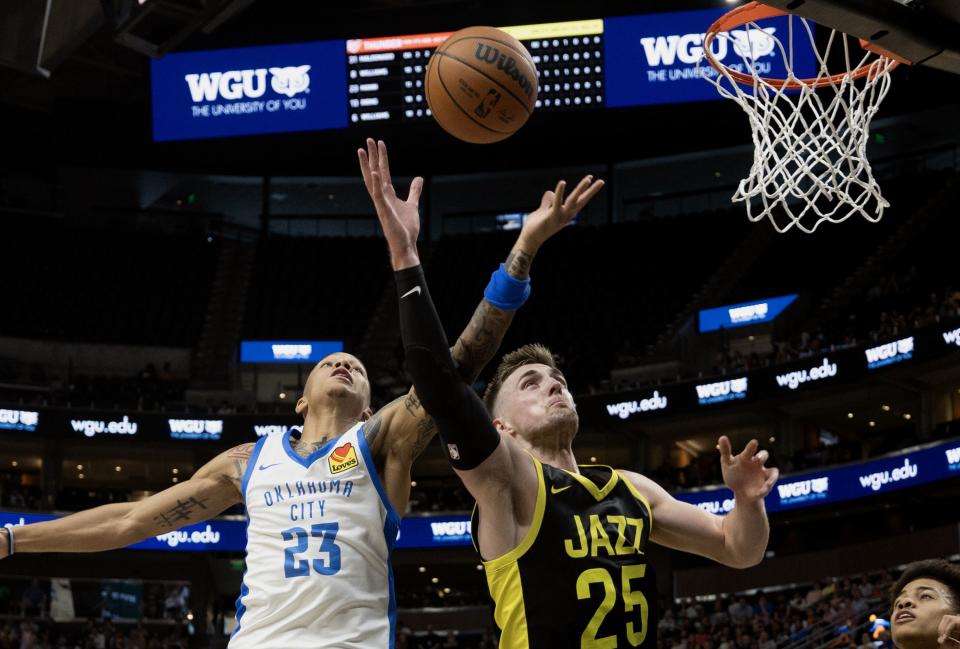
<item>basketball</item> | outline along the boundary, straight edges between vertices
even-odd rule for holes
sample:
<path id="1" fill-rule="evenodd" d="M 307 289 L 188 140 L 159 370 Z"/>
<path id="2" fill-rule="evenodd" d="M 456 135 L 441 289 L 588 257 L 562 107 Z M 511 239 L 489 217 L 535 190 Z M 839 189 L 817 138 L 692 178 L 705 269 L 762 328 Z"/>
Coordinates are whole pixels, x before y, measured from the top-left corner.
<path id="1" fill-rule="evenodd" d="M 529 118 L 534 108 L 538 92 L 537 71 L 530 53 L 517 39 L 501 30 L 491 27 L 477 26 L 463 29 L 452 34 L 434 53 L 426 70 L 425 89 L 427 103 L 434 117 L 441 127 L 456 138 L 472 143 L 491 143 L 503 140 L 517 131 Z"/>

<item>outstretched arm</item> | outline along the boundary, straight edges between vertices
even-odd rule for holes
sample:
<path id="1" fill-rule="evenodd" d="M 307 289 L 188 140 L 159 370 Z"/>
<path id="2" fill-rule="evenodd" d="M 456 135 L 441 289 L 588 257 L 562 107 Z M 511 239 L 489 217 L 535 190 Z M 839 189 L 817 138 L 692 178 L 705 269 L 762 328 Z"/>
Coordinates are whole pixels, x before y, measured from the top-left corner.
<path id="1" fill-rule="evenodd" d="M 566 182 L 561 180 L 553 191 L 545 191 L 537 209 L 526 215 L 520 234 L 504 264 L 504 270 L 512 278 L 519 281 L 528 281 L 532 263 L 541 246 L 551 237 L 569 224 L 572 220 L 604 186 L 604 182 L 588 175 L 581 180 L 569 196 L 565 198 Z M 496 352 L 516 311 L 499 308 L 485 298 L 480 302 L 469 323 L 454 345 L 452 352 L 453 359 L 460 375 L 467 383 L 473 383 Z"/>
<path id="2" fill-rule="evenodd" d="M 526 216 L 519 236 L 502 267 L 508 276 L 520 282 L 527 281 L 532 263 L 541 246 L 570 222 L 603 187 L 604 182 L 587 175 L 566 198 L 566 181 L 559 181 L 553 191 L 545 191 L 537 208 Z M 484 298 L 477 307 L 471 319 L 453 346 L 452 357 L 459 376 L 468 383 L 473 383 L 495 354 L 513 318 L 516 309 L 501 308 Z M 389 444 L 395 448 L 391 452 L 408 456 L 410 462 L 421 453 L 436 433 L 436 425 L 424 410 L 415 390 L 411 389 L 408 395 L 389 404 L 378 412 L 367 427 L 368 439 L 377 454 L 380 449 L 383 437 L 371 438 L 371 433 L 389 429 Z M 401 200 L 394 189 L 385 144 L 368 139 L 366 149 L 357 150 L 365 187 L 376 205 L 379 216 L 388 212 L 418 218 L 418 205 L 423 179 L 414 179 L 407 200 Z"/>
<path id="3" fill-rule="evenodd" d="M 212 518 L 243 499 L 240 488 L 244 472 L 254 444 L 244 444 L 221 454 L 199 469 L 190 479 L 138 502 L 111 504 L 80 512 L 55 520 L 13 528 L 15 553 L 32 552 L 95 552 L 125 547 L 136 542 Z M 10 555 L 9 532 L 0 532 L 0 559 Z"/>
<path id="4" fill-rule="evenodd" d="M 656 543 L 675 549 L 701 555 L 733 568 L 744 568 L 756 565 L 763 559 L 769 539 L 769 526 L 764 505 L 764 498 L 773 487 L 779 474 L 777 468 L 766 468 L 764 464 L 768 458 L 768 451 L 758 451 L 759 446 L 756 440 L 751 441 L 740 455 L 733 456 L 729 439 L 724 435 L 719 441 L 724 482 L 734 491 L 735 507 L 727 516 L 713 515 L 693 505 L 675 499 L 660 486 L 639 474 L 622 472 L 647 499 L 652 511 L 653 525 L 650 538 Z"/>

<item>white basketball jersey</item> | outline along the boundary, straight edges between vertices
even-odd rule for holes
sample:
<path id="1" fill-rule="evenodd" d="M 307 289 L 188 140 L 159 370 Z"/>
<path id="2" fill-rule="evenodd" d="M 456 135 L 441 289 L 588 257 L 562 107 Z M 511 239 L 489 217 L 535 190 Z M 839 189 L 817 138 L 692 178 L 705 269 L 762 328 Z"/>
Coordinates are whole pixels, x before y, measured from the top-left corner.
<path id="1" fill-rule="evenodd" d="M 292 431 L 260 438 L 249 460 L 242 487 L 248 514 L 246 571 L 237 605 L 237 625 L 228 649 L 360 649 L 393 647 L 395 614 L 391 553 L 398 533 L 400 519 L 387 500 L 364 436 L 361 423 L 306 458 L 297 455 L 289 446 Z"/>

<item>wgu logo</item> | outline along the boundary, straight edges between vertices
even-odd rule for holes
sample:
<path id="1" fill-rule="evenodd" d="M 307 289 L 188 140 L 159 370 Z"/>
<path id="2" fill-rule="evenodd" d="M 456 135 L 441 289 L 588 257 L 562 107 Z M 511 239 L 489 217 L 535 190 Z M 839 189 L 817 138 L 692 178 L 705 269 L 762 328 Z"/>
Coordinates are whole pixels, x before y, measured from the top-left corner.
<path id="1" fill-rule="evenodd" d="M 733 49 L 740 57 L 755 59 L 771 55 L 775 50 L 777 41 L 773 35 L 776 30 L 773 26 L 768 28 L 744 30 L 733 30 L 729 32 L 729 36 L 733 42 Z"/>
<path id="2" fill-rule="evenodd" d="M 777 485 L 777 489 L 781 504 L 789 504 L 803 502 L 818 499 L 826 499 L 829 488 L 829 477 L 820 477 L 812 479 L 799 481 Z"/>
<path id="3" fill-rule="evenodd" d="M 311 65 L 277 67 L 190 74 L 184 75 L 193 103 L 214 102 L 220 99 L 231 101 L 242 99 L 258 99 L 267 92 L 267 74 L 271 75 L 270 86 L 275 93 L 291 97 L 308 90 L 310 79 L 308 73 Z"/>
<path id="4" fill-rule="evenodd" d="M 735 379 L 713 383 L 697 385 L 696 390 L 699 404 L 703 405 L 713 403 L 745 398 L 747 393 L 748 385 L 748 377 L 743 377 Z"/>
<path id="5" fill-rule="evenodd" d="M 949 345 L 953 345 L 960 346 L 960 328 L 958 328 L 953 330 L 942 333 L 943 338 L 945 343 Z"/>
<path id="6" fill-rule="evenodd" d="M 22 411 L 16 410 L 0 409 L 0 429 L 14 430 L 35 431 L 37 427 L 39 419 L 39 413 L 34 411 Z"/>
<path id="7" fill-rule="evenodd" d="M 875 347 L 866 349 L 865 354 L 868 364 L 868 368 L 872 369 L 903 361 L 908 360 L 912 357 L 914 349 L 914 339 L 912 336 Z"/>
<path id="8" fill-rule="evenodd" d="M 258 438 L 269 435 L 284 434 L 288 431 L 290 427 L 286 425 L 272 425 L 269 424 L 265 425 L 254 425 L 254 432 Z"/>
<path id="9" fill-rule="evenodd" d="M 728 311 L 731 322 L 736 324 L 745 323 L 766 318 L 769 311 L 769 305 L 766 303 L 760 303 L 756 304 L 730 308 Z"/>
<path id="10" fill-rule="evenodd" d="M 168 419 L 170 434 L 172 439 L 194 439 L 219 440 L 223 431 L 223 420 Z"/>
<path id="11" fill-rule="evenodd" d="M 312 345 L 308 344 L 272 344 L 271 348 L 273 355 L 276 360 L 304 360 L 309 359 L 312 352 Z"/>
<path id="12" fill-rule="evenodd" d="M 640 38 L 648 67 L 672 66 L 678 62 L 689 65 L 696 64 L 703 56 L 704 33 L 692 33 Z M 735 30 L 728 33 L 723 33 L 712 41 L 712 53 L 717 60 L 723 61 L 731 49 L 742 57 L 755 59 L 771 55 L 776 47 L 775 26 L 763 29 Z"/>
<path id="13" fill-rule="evenodd" d="M 273 67 L 269 69 L 272 76 L 271 81 L 271 87 L 276 93 L 291 97 L 306 91 L 309 87 L 310 79 L 308 73 L 311 67 L 310 65 L 304 65 L 300 66 L 291 66 L 279 68 Z"/>
<path id="14" fill-rule="evenodd" d="M 440 540 L 445 540 L 458 539 L 470 535 L 470 525 L 469 521 L 440 521 L 430 523 L 431 531 L 435 539 Z"/>
<path id="15" fill-rule="evenodd" d="M 954 471 L 960 471 L 960 447 L 948 449 L 945 452 L 949 470 Z"/>

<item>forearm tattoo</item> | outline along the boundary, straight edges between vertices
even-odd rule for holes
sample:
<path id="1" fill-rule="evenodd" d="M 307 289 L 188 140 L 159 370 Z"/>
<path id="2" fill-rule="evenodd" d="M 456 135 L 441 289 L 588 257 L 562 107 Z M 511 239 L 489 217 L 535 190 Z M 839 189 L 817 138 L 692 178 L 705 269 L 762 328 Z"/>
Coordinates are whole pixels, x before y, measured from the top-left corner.
<path id="1" fill-rule="evenodd" d="M 514 249 L 509 255 L 505 263 L 506 271 L 513 277 L 517 279 L 524 280 L 528 278 L 533 259 L 533 255 L 519 249 Z"/>
<path id="2" fill-rule="evenodd" d="M 482 369 L 494 356 L 514 316 L 515 311 L 504 311 L 483 300 L 477 308 L 466 328 L 456 342 L 452 351 L 453 358 L 462 379 L 469 383 L 475 381 Z"/>
<path id="3" fill-rule="evenodd" d="M 416 458 L 423 452 L 433 438 L 437 431 L 436 425 L 433 419 L 423 409 L 420 401 L 415 392 L 416 391 L 412 391 L 404 397 L 404 406 L 408 413 L 417 420 L 416 431 L 416 437 L 413 444 L 413 457 Z"/>
<path id="4" fill-rule="evenodd" d="M 432 417 L 424 415 L 417 423 L 417 434 L 413 449 L 413 458 L 419 457 L 429 444 L 437 432 L 437 427 Z"/>
<path id="5" fill-rule="evenodd" d="M 208 499 L 199 500 L 195 498 L 191 497 L 186 500 L 177 499 L 177 505 L 170 509 L 155 516 L 154 520 L 163 527 L 168 528 L 176 528 L 191 521 L 193 514 L 199 510 L 206 510 L 207 506 L 204 504 Z"/>
<path id="6" fill-rule="evenodd" d="M 255 443 L 248 443 L 232 448 L 227 452 L 227 456 L 233 460 L 230 473 L 221 473 L 221 477 L 234 485 L 239 490 L 241 489 L 243 477 L 245 473 L 248 461 L 251 456 Z"/>

